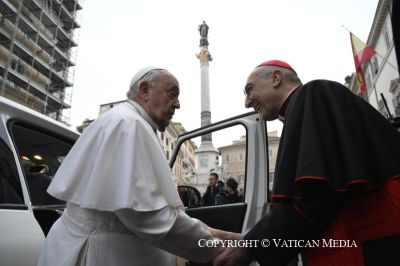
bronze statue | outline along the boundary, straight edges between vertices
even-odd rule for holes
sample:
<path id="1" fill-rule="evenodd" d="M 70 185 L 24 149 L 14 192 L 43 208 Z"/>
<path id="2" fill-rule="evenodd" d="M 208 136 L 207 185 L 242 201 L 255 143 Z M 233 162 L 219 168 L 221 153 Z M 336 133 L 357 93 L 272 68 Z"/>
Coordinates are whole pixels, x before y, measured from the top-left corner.
<path id="1" fill-rule="evenodd" d="M 201 37 L 200 42 L 200 47 L 208 46 L 208 31 L 209 27 L 205 22 L 203 19 L 203 23 L 200 25 L 199 25 L 198 29 Z"/>

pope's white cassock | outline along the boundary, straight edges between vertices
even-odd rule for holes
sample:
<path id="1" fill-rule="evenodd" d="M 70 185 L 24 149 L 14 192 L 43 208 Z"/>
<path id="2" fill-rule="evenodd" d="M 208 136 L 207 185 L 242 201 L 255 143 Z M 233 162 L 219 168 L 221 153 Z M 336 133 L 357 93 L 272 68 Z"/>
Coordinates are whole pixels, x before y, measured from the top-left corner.
<path id="1" fill-rule="evenodd" d="M 215 248 L 205 248 L 197 246 L 199 239 L 213 239 L 208 227 L 203 223 L 186 215 L 161 146 L 155 132 L 156 126 L 141 106 L 129 100 L 102 115 L 90 126 L 85 130 L 61 165 L 48 190 L 51 195 L 67 202 L 67 208 L 53 226 L 48 235 L 39 260 L 39 265 L 55 266 L 60 265 L 118 265 L 176 265 L 176 254 L 184 258 L 199 262 L 210 261 L 219 250 Z"/>

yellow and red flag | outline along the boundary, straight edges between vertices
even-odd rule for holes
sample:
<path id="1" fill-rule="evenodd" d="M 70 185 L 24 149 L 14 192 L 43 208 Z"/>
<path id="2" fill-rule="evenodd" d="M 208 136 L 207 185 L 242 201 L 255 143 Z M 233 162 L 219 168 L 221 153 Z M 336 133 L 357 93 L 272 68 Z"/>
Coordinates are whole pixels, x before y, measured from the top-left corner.
<path id="1" fill-rule="evenodd" d="M 359 86 L 361 92 L 365 92 L 366 90 L 365 82 L 364 78 L 364 74 L 361 66 L 364 63 L 376 53 L 374 49 L 368 46 L 357 37 L 353 34 L 350 31 L 350 35 L 353 53 L 354 59 L 357 75 L 357 82 Z"/>

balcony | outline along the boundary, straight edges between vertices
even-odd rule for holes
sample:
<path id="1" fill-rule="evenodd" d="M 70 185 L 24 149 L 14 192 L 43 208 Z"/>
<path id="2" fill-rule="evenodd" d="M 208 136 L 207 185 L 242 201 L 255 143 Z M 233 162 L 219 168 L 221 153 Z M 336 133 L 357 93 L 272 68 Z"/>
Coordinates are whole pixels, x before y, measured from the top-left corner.
<path id="1" fill-rule="evenodd" d="M 23 15 L 21 14 L 18 27 L 21 31 L 25 34 L 34 42 L 36 42 L 36 37 L 38 45 L 50 55 L 53 56 L 56 61 L 60 62 L 67 67 L 76 65 L 71 61 L 69 59 L 65 52 L 61 51 L 55 44 L 54 41 L 49 40 L 46 36 L 41 33 L 37 31 L 36 27 Z M 9 20 L 15 24 L 15 20 L 17 13 L 17 9 L 7 1 L 0 1 L 0 9 L 4 10 L 7 15 L 8 20 Z M 58 68 L 57 71 L 61 71 Z"/>
<path id="2" fill-rule="evenodd" d="M 44 62 L 38 57 L 33 57 L 32 52 L 27 50 L 19 44 L 15 42 L 13 49 L 13 53 L 18 57 L 37 70 L 52 81 L 52 88 L 51 92 L 56 92 L 54 91 L 65 89 L 63 88 L 72 86 L 72 84 L 62 78 L 58 73 L 54 72 L 48 64 Z M 11 37 L 4 31 L 0 28 L 0 41 L 6 49 L 10 49 L 11 40 L 10 42 Z"/>
<path id="3" fill-rule="evenodd" d="M 15 84 L 20 87 L 31 93 L 35 96 L 47 103 L 49 107 L 53 109 L 70 108 L 70 105 L 68 105 L 61 100 L 48 93 L 38 85 L 32 81 L 28 82 L 27 77 L 10 68 L 9 67 L 7 79 Z M 0 75 L 4 76 L 5 71 L 5 67 L 2 65 L 0 65 Z"/>
<path id="4" fill-rule="evenodd" d="M 71 14 L 72 12 L 67 10 L 65 6 L 63 5 L 62 4 L 60 0 L 55 0 L 53 3 L 54 6 L 53 9 L 56 12 L 63 24 L 63 28 L 69 31 L 80 27 L 80 25 L 76 22 L 75 17 Z"/>
<path id="5" fill-rule="evenodd" d="M 76 10 L 81 10 L 82 8 L 81 2 L 83 1 L 79 0 L 63 0 L 63 4 L 69 12 L 72 12 Z"/>
<path id="6" fill-rule="evenodd" d="M 57 19 L 52 16 L 44 7 L 35 0 L 25 0 L 24 2 L 25 6 L 29 8 L 29 9 L 36 17 L 39 20 L 54 34 L 58 40 L 57 45 L 63 49 L 71 47 L 77 46 L 76 42 L 73 40 L 72 35 L 65 32 L 57 23 Z"/>

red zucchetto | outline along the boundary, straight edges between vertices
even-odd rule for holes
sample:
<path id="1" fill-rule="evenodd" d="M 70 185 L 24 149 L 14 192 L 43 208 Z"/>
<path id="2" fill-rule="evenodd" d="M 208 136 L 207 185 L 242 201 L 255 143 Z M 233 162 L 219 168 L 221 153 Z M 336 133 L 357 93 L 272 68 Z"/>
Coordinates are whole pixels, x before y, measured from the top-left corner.
<path id="1" fill-rule="evenodd" d="M 296 71 L 287 63 L 283 61 L 279 60 L 268 60 L 270 61 L 266 61 L 257 66 L 257 67 L 266 66 L 276 66 L 286 68 L 291 70 L 296 73 Z"/>

